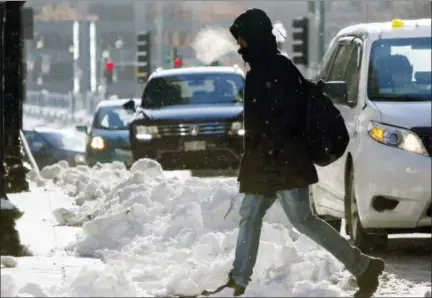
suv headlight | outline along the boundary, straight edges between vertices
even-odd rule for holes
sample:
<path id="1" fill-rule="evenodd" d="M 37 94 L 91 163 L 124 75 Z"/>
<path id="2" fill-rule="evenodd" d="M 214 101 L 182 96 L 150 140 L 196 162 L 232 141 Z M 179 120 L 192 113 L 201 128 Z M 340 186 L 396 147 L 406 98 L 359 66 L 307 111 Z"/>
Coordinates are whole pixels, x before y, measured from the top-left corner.
<path id="1" fill-rule="evenodd" d="M 148 126 L 139 125 L 135 126 L 135 134 L 137 139 L 140 140 L 150 140 L 159 133 L 158 130 L 157 126 Z"/>
<path id="2" fill-rule="evenodd" d="M 243 122 L 237 121 L 238 122 L 233 122 L 231 126 L 231 131 L 236 134 L 242 136 L 246 133 L 245 132 L 243 125 Z"/>
<path id="3" fill-rule="evenodd" d="M 422 155 L 429 156 L 429 155 L 420 138 L 416 134 L 409 130 L 405 129 L 382 124 L 377 122 L 371 121 L 368 127 L 368 133 L 370 137 L 376 141 L 385 145 L 397 148 Z"/>

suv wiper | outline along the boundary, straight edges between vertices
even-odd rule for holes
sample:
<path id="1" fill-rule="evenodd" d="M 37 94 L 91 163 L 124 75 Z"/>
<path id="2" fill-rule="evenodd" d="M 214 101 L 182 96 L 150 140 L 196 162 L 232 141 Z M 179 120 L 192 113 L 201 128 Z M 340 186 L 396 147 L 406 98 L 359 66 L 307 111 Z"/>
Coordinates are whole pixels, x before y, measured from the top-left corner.
<path id="1" fill-rule="evenodd" d="M 409 95 L 399 94 L 401 95 L 395 94 L 390 95 L 388 94 L 379 94 L 371 96 L 370 95 L 370 99 L 376 101 L 403 101 L 401 102 L 410 101 L 431 101 L 432 97 L 428 96 Z"/>

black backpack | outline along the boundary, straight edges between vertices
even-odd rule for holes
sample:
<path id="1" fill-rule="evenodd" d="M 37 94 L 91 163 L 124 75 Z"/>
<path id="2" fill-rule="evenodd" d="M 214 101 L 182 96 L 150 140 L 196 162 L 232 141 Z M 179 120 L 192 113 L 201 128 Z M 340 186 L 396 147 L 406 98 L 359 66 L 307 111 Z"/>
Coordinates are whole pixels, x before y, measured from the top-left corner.
<path id="1" fill-rule="evenodd" d="M 306 140 L 308 152 L 314 164 L 323 167 L 329 165 L 339 159 L 344 153 L 349 143 L 350 137 L 346 127 L 345 122 L 339 110 L 334 105 L 330 98 L 323 93 L 323 85 L 326 84 L 322 81 L 315 83 L 305 78 L 298 69 L 294 66 L 298 73 L 299 77 L 305 88 L 305 92 L 307 100 L 306 119 L 305 130 L 304 135 Z"/>

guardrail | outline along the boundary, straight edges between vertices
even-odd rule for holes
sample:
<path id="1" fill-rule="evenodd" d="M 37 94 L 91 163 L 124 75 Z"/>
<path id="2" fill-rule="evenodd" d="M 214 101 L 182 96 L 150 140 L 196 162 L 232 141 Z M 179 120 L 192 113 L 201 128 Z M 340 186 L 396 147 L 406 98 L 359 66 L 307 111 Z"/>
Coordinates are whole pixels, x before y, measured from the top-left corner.
<path id="1" fill-rule="evenodd" d="M 89 93 L 83 94 L 69 93 L 67 94 L 55 93 L 44 90 L 42 91 L 27 91 L 27 97 L 23 107 L 24 115 L 37 118 L 42 118 L 48 121 L 56 122 L 60 122 L 65 125 L 80 124 L 89 124 L 95 111 L 97 105 L 102 99 L 102 97 L 96 94 Z"/>

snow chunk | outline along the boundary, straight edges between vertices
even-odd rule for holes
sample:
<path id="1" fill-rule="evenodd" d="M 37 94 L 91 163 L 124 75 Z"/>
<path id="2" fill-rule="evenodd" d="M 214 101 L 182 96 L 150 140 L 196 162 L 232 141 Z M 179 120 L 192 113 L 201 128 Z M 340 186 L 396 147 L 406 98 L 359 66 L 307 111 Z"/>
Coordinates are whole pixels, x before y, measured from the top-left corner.
<path id="1" fill-rule="evenodd" d="M 0 199 L 0 209 L 3 210 L 12 210 L 16 209 L 16 206 L 13 204 L 8 200 L 4 199 Z"/>
<path id="2" fill-rule="evenodd" d="M 18 290 L 15 279 L 11 274 L 3 272 L 1 272 L 1 297 L 14 297 L 18 294 Z"/>
<path id="3" fill-rule="evenodd" d="M 1 264 L 2 265 L 8 268 L 13 268 L 17 266 L 17 261 L 15 257 L 11 256 L 0 256 Z"/>

